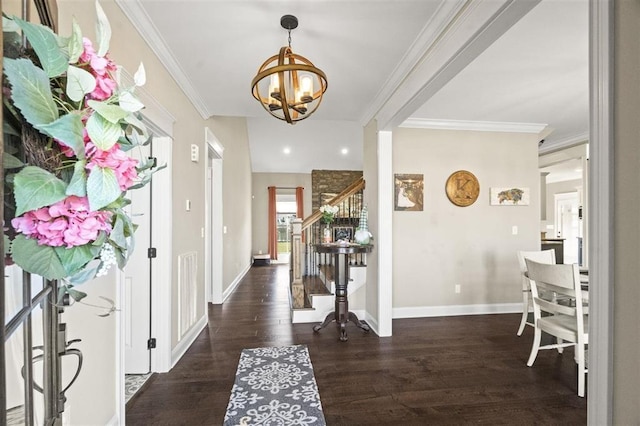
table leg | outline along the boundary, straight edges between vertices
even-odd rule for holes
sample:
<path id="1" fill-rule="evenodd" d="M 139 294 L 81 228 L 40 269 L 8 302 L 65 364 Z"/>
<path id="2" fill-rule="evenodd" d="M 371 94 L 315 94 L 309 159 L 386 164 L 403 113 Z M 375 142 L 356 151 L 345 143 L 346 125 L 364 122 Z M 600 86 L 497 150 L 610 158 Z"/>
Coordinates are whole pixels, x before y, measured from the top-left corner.
<path id="1" fill-rule="evenodd" d="M 357 316 L 352 312 L 349 312 L 349 321 L 353 322 L 356 326 L 364 330 L 365 331 L 369 333 L 370 329 L 369 325 L 359 320 Z"/>
<path id="2" fill-rule="evenodd" d="M 313 332 L 317 332 L 328 325 L 330 323 L 335 320 L 335 313 L 333 312 L 329 314 L 328 314 L 322 323 L 313 327 Z"/>

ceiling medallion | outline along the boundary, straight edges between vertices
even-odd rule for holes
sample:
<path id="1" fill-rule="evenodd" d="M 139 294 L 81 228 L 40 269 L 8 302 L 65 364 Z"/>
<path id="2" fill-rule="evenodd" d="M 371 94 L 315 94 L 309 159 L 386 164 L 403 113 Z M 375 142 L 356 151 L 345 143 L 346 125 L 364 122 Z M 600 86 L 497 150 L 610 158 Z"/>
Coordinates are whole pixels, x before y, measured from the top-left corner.
<path id="1" fill-rule="evenodd" d="M 284 15 L 281 19 L 281 26 L 289 32 L 288 45 L 281 48 L 278 55 L 274 55 L 266 60 L 259 69 L 257 74 L 252 81 L 252 94 L 271 115 L 292 124 L 307 118 L 316 111 L 327 88 L 327 79 L 325 73 L 314 66 L 311 61 L 293 52 L 291 48 L 291 30 L 298 27 L 298 19 L 292 15 Z"/>
<path id="2" fill-rule="evenodd" d="M 452 203 L 458 206 L 464 207 L 472 205 L 477 199 L 479 194 L 480 188 L 478 180 L 471 172 L 464 170 L 459 170 L 450 175 L 446 182 L 446 186 L 445 188 L 447 196 Z"/>

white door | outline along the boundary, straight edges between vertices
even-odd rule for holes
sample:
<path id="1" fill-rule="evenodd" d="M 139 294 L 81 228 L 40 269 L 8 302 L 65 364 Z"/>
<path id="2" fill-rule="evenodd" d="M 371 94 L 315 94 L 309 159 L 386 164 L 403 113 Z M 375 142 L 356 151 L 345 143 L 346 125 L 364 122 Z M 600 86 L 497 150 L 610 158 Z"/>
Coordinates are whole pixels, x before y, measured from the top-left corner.
<path id="1" fill-rule="evenodd" d="M 577 192 L 558 194 L 555 195 L 556 225 L 557 238 L 564 238 L 564 263 L 569 264 L 578 263 L 578 255 L 579 219 L 579 197 Z"/>
<path id="2" fill-rule="evenodd" d="M 141 374 L 150 372 L 150 353 L 148 347 L 148 342 L 150 337 L 151 289 L 150 260 L 148 256 L 148 249 L 151 245 L 151 183 L 141 188 L 130 191 L 128 195 L 131 200 L 130 212 L 133 223 L 138 225 L 135 235 L 135 247 L 124 271 L 125 282 L 124 286 L 125 348 L 125 374 Z M 148 146 L 133 149 L 129 154 L 141 161 L 150 155 L 150 150 Z"/>

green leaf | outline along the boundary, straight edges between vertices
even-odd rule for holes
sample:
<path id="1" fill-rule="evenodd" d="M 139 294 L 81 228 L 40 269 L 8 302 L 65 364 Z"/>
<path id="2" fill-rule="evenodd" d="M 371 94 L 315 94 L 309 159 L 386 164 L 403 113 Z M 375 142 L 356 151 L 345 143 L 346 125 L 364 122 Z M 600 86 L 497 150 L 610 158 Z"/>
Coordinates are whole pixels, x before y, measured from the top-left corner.
<path id="1" fill-rule="evenodd" d="M 87 132 L 91 140 L 96 146 L 102 150 L 108 150 L 116 143 L 123 132 L 119 125 L 109 122 L 100 115 L 95 113 L 87 120 L 86 126 Z"/>
<path id="2" fill-rule="evenodd" d="M 119 106 L 124 110 L 128 112 L 136 112 L 144 108 L 144 104 L 141 102 L 129 92 L 123 92 L 119 97 Z"/>
<path id="3" fill-rule="evenodd" d="M 72 21 L 72 33 L 68 43 L 69 63 L 76 63 L 84 50 L 82 32 L 80 27 L 74 17 Z"/>
<path id="4" fill-rule="evenodd" d="M 134 75 L 134 84 L 139 87 L 144 85 L 146 82 L 146 74 L 145 69 L 143 63 L 140 63 L 139 67 L 135 74 Z"/>
<path id="5" fill-rule="evenodd" d="M 25 164 L 17 158 L 14 156 L 6 152 L 3 152 L 3 165 L 5 169 L 13 169 L 23 167 Z"/>
<path id="6" fill-rule="evenodd" d="M 50 29 L 42 25 L 37 25 L 14 17 L 14 22 L 20 27 L 26 36 L 39 59 L 42 66 L 46 72 L 48 77 L 56 77 L 62 75 L 67 69 L 68 59 L 59 47 L 58 36 Z"/>
<path id="7" fill-rule="evenodd" d="M 109 48 L 109 44 L 111 36 L 111 28 L 107 17 L 102 8 L 97 0 L 95 1 L 96 6 L 97 24 L 96 32 L 98 43 L 97 55 L 103 57 L 108 52 Z"/>
<path id="8" fill-rule="evenodd" d="M 96 86 L 96 80 L 94 76 L 86 70 L 70 65 L 69 66 L 67 72 L 67 81 L 66 92 L 70 99 L 76 102 L 80 102 L 86 94 L 93 92 Z"/>
<path id="9" fill-rule="evenodd" d="M 52 174 L 38 167 L 32 166 L 27 166 L 15 175 L 14 184 L 14 192 L 16 203 L 16 216 L 20 216 L 25 212 L 51 205 L 66 198 L 65 190 L 67 185 L 61 180 Z"/>
<path id="10" fill-rule="evenodd" d="M 13 20 L 8 18 L 4 16 L 2 16 L 2 26 L 3 32 L 17 32 L 21 29 L 20 28 Z"/>
<path id="11" fill-rule="evenodd" d="M 64 278 L 67 274 L 65 269 L 53 247 L 43 245 L 39 245 L 35 239 L 29 239 L 22 235 L 17 235 L 12 244 L 12 258 L 16 264 L 26 271 L 43 277 L 51 280 Z"/>
<path id="12" fill-rule="evenodd" d="M 87 180 L 87 193 L 91 210 L 94 211 L 98 210 L 108 205 L 120 197 L 122 193 L 119 186 L 115 173 L 111 168 L 104 168 L 96 166 L 91 171 Z"/>
<path id="13" fill-rule="evenodd" d="M 73 195 L 81 197 L 87 196 L 86 195 L 87 178 L 85 169 L 86 165 L 86 160 L 78 160 L 74 165 L 74 172 L 69 184 L 66 190 L 66 195 L 70 196 Z"/>
<path id="14" fill-rule="evenodd" d="M 93 109 L 101 116 L 108 121 L 112 123 L 117 124 L 121 120 L 127 116 L 130 113 L 117 105 L 110 104 L 103 102 L 92 100 L 90 100 L 86 103 Z"/>
<path id="15" fill-rule="evenodd" d="M 58 118 L 59 114 L 50 89 L 49 79 L 42 69 L 34 65 L 30 60 L 22 58 L 16 59 L 4 58 L 4 67 L 6 75 L 12 87 L 12 99 L 14 104 L 19 109 L 26 120 L 34 126 L 51 123 Z"/>
<path id="16" fill-rule="evenodd" d="M 117 215 L 116 219 L 109 237 L 112 242 L 118 247 L 122 249 L 127 249 L 127 243 L 126 238 L 124 232 L 124 223 L 122 219 L 122 215 Z"/>
<path id="17" fill-rule="evenodd" d="M 65 247 L 55 247 L 54 250 L 65 268 L 67 276 L 74 275 L 87 265 L 87 263 L 97 256 L 100 250 L 100 247 L 95 247 L 89 244 L 69 248 Z"/>
<path id="18" fill-rule="evenodd" d="M 97 273 L 98 267 L 87 267 L 67 279 L 69 283 L 76 285 L 81 284 L 95 277 L 96 273 Z"/>
<path id="19" fill-rule="evenodd" d="M 59 140 L 72 149 L 78 159 L 85 159 L 85 148 L 83 136 L 83 124 L 79 113 L 70 113 L 63 116 L 51 123 L 35 126 L 39 130 L 43 133 L 55 139 Z"/>
<path id="20" fill-rule="evenodd" d="M 84 292 L 82 292 L 68 287 L 67 290 L 68 294 L 76 301 L 79 301 L 86 297 L 88 295 Z"/>

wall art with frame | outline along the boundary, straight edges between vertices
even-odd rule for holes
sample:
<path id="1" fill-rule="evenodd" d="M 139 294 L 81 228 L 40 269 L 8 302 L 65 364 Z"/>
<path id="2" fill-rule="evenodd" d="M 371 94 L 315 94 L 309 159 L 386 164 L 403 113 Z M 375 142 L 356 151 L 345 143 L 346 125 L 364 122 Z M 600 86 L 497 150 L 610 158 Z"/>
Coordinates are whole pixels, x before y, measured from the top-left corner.
<path id="1" fill-rule="evenodd" d="M 519 206 L 528 206 L 530 203 L 530 189 L 526 187 L 500 187 L 496 188 L 490 188 L 490 205 Z"/>
<path id="2" fill-rule="evenodd" d="M 424 174 L 394 174 L 394 211 L 423 211 L 423 200 L 424 178 Z"/>

